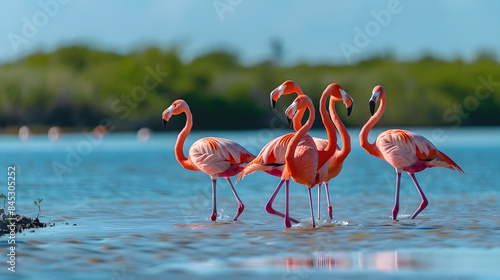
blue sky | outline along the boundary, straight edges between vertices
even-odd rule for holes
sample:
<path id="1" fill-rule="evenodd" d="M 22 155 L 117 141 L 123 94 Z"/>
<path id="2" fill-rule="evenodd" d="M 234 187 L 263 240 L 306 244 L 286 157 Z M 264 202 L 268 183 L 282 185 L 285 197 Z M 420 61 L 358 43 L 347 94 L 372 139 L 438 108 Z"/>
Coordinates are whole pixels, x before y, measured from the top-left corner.
<path id="1" fill-rule="evenodd" d="M 374 54 L 390 52 L 403 59 L 415 59 L 427 53 L 447 59 L 461 58 L 465 60 L 472 60 L 480 50 L 487 50 L 494 53 L 500 60 L 500 1 L 470 0 L 439 1 L 421 0 L 346 1 L 264 0 L 190 0 L 146 1 L 48 0 L 28 1 L 0 0 L 0 63 L 10 61 L 39 50 L 49 51 L 64 45 L 85 44 L 108 50 L 125 53 L 150 45 L 166 48 L 178 45 L 182 55 L 187 60 L 212 50 L 223 48 L 235 51 L 247 65 L 271 57 L 271 40 L 282 41 L 284 53 L 283 62 L 293 64 L 302 62 L 319 63 L 351 63 Z"/>

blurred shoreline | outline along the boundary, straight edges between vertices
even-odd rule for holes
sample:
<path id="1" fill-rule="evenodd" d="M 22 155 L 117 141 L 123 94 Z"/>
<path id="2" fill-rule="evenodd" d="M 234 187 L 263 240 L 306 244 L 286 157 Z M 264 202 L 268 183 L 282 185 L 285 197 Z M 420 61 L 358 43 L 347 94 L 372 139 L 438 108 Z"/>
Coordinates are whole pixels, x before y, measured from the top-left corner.
<path id="1" fill-rule="evenodd" d="M 428 56 L 412 61 L 399 61 L 389 55 L 368 58 L 354 65 L 304 64 L 285 66 L 274 60 L 265 60 L 246 67 L 242 64 L 237 54 L 225 51 L 212 52 L 198 57 L 189 62 L 183 61 L 177 49 L 161 49 L 152 47 L 124 55 L 96 50 L 83 46 L 61 48 L 49 53 L 35 53 L 12 63 L 0 64 L 0 126 L 2 132 L 15 133 L 12 129 L 27 124 L 35 134 L 53 126 L 61 127 L 63 131 L 78 131 L 104 124 L 117 131 L 133 131 L 145 126 L 160 131 L 160 114 L 176 99 L 185 99 L 192 110 L 195 130 L 241 130 L 286 126 L 283 111 L 295 98 L 294 94 L 282 97 L 275 110 L 270 110 L 269 93 L 287 79 L 295 80 L 317 105 L 321 94 L 328 84 L 338 82 L 354 99 L 353 114 L 348 118 L 339 103 L 336 109 L 347 127 L 361 126 L 369 119 L 368 100 L 375 85 L 384 85 L 387 93 L 387 110 L 378 125 L 410 127 L 419 126 L 500 126 L 500 118 L 492 118 L 500 109 L 500 77 L 498 71 L 500 64 L 494 55 L 480 52 L 475 61 L 465 62 L 459 59 L 447 61 Z M 169 123 L 169 129 L 182 129 L 185 121 L 182 117 Z M 321 120 L 317 116 L 314 127 L 322 127 Z"/>

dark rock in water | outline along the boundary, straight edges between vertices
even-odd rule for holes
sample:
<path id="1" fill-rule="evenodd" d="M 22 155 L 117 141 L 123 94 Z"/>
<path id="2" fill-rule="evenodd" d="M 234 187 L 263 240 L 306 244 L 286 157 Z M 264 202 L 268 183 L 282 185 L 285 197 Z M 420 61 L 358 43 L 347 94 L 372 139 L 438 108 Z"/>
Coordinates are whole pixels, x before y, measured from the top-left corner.
<path id="1" fill-rule="evenodd" d="M 15 232 L 21 232 L 25 229 L 45 227 L 48 224 L 40 222 L 38 218 L 32 218 L 21 215 L 16 214 L 16 217 L 9 217 L 4 213 L 0 214 L 1 218 L 0 221 L 0 236 L 4 234 L 10 234 L 12 228 L 14 228 Z M 9 227 L 12 223 L 16 227 Z"/>
<path id="2" fill-rule="evenodd" d="M 32 219 L 23 215 L 17 218 L 17 224 L 29 224 L 32 220 Z"/>

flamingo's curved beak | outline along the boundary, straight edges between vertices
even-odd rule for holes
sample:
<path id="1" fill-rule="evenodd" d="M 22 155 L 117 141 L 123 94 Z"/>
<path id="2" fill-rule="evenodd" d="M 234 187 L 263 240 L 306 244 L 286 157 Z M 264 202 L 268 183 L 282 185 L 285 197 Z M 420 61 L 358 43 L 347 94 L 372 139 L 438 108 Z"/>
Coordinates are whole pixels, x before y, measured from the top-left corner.
<path id="1" fill-rule="evenodd" d="M 352 109 L 353 104 L 353 100 L 351 96 L 348 94 L 342 89 L 340 89 L 340 92 L 342 96 L 343 102 L 346 107 L 347 111 L 347 115 L 350 116 Z"/>
<path id="2" fill-rule="evenodd" d="M 294 101 L 290 106 L 286 109 L 285 114 L 287 117 L 288 123 L 290 128 L 294 127 L 293 126 L 293 118 L 295 115 L 297 111 L 297 102 Z"/>
<path id="3" fill-rule="evenodd" d="M 171 106 L 166 109 L 162 114 L 162 124 L 165 129 L 167 126 L 168 121 L 172 115 L 173 110 L 174 108 L 172 104 Z"/>
<path id="4" fill-rule="evenodd" d="M 352 97 L 343 90 L 341 90 L 341 92 L 343 99 L 343 103 L 345 104 L 347 111 L 347 115 L 350 116 L 350 113 L 351 115 L 353 105 L 353 101 Z"/>
<path id="5" fill-rule="evenodd" d="M 378 91 L 374 91 L 376 92 L 373 92 L 371 97 L 369 101 L 370 111 L 371 115 L 373 115 L 375 110 L 375 103 L 377 102 L 380 95 L 380 92 Z"/>
<path id="6" fill-rule="evenodd" d="M 275 109 L 277 101 L 277 100 L 283 93 L 286 87 L 286 85 L 280 85 L 280 86 L 274 89 L 270 94 L 270 100 L 272 109 Z"/>
<path id="7" fill-rule="evenodd" d="M 372 116 L 373 116 L 375 108 L 375 101 L 371 100 L 369 102 L 370 112 Z"/>
<path id="8" fill-rule="evenodd" d="M 287 118 L 289 127 L 292 128 L 293 126 L 293 119 L 292 119 L 288 117 Z"/>
<path id="9" fill-rule="evenodd" d="M 277 89 L 276 89 L 272 91 L 270 95 L 270 101 L 272 109 L 275 109 L 277 101 L 275 100 L 274 95 Z"/>

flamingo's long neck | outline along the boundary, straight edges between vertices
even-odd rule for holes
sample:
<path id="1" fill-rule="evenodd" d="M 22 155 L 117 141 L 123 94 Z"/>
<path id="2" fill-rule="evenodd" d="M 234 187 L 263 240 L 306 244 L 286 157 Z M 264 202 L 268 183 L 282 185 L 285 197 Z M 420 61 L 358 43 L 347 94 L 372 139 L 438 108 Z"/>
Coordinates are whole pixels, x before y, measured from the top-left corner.
<path id="1" fill-rule="evenodd" d="M 363 127 L 361 131 L 359 136 L 360 142 L 361 147 L 362 147 L 370 154 L 377 157 L 382 158 L 382 155 L 380 151 L 377 147 L 375 143 L 371 144 L 368 140 L 368 136 L 369 132 L 372 128 L 378 121 L 381 117 L 384 111 L 385 111 L 386 103 L 385 97 L 381 97 L 380 105 L 376 112 L 368 121 Z"/>
<path id="2" fill-rule="evenodd" d="M 329 108 L 332 119 L 335 126 L 339 132 L 342 142 L 342 148 L 339 153 L 336 153 L 334 159 L 338 164 L 342 163 L 350 152 L 351 150 L 351 140 L 349 135 L 345 126 L 340 119 L 335 109 L 335 102 L 334 100 L 330 100 Z M 336 138 L 335 137 L 335 142 L 333 143 L 335 146 L 336 142 Z M 334 145 L 333 149 L 337 149 Z"/>
<path id="3" fill-rule="evenodd" d="M 297 170 L 301 168 L 300 163 L 296 162 L 294 157 L 295 151 L 300 141 L 312 127 L 315 117 L 314 107 L 313 109 L 312 105 L 306 105 L 309 110 L 309 116 L 307 121 L 304 126 L 299 129 L 295 134 L 290 141 L 289 145 L 288 145 L 285 157 L 285 161 L 287 165 L 287 169 L 290 171 L 293 170 Z M 294 117 L 298 117 L 297 115 Z"/>
<path id="4" fill-rule="evenodd" d="M 185 168 L 191 170 L 199 170 L 192 163 L 190 159 L 185 157 L 183 150 L 183 148 L 185 140 L 190 132 L 193 124 L 191 111 L 190 113 L 189 109 L 185 110 L 186 118 L 186 123 L 184 127 L 177 137 L 177 139 L 175 147 L 175 155 L 178 162 Z"/>
<path id="5" fill-rule="evenodd" d="M 324 151 L 321 151 L 318 156 L 318 168 L 320 168 L 332 157 L 335 152 L 337 141 L 337 137 L 334 125 L 332 121 L 334 114 L 331 119 L 329 115 L 326 108 L 326 101 L 329 95 L 326 90 L 322 95 L 320 101 L 320 114 L 328 136 L 328 144 Z M 331 99 L 330 104 L 335 103 Z M 333 112 L 335 113 L 335 109 Z"/>
<path id="6" fill-rule="evenodd" d="M 301 123 L 303 116 L 305 112 L 305 110 L 303 111 L 297 112 L 297 117 L 292 119 L 293 123 L 293 126 L 296 131 L 297 131 L 302 128 L 302 123 Z M 297 87 L 295 90 L 298 96 L 303 95 L 305 95 L 304 94 L 300 87 L 297 86 Z"/>

